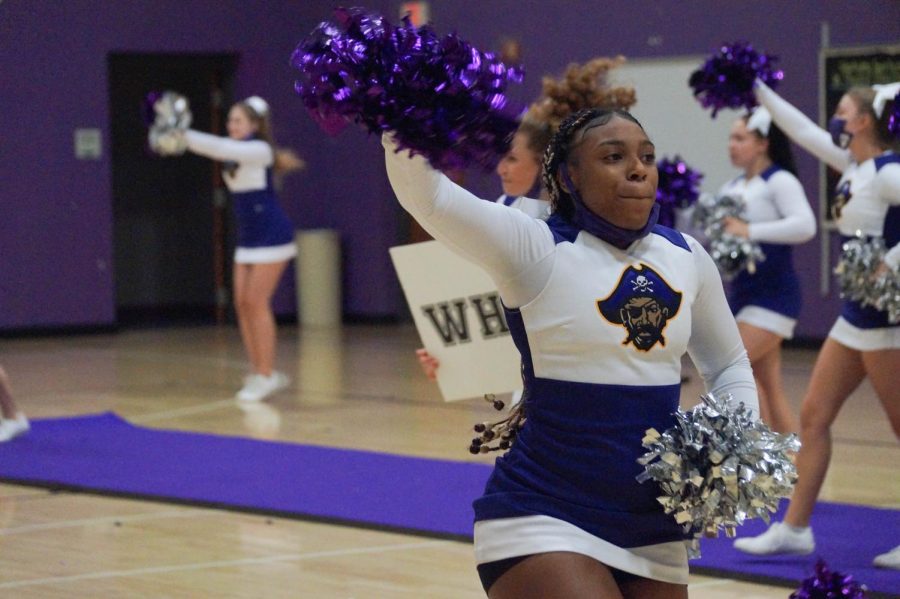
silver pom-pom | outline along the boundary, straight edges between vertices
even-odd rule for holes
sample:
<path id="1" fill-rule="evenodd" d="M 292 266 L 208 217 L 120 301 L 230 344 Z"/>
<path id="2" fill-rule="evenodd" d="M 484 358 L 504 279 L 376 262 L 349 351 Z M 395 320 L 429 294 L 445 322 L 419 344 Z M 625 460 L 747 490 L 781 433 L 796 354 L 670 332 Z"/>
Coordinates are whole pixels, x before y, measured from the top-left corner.
<path id="1" fill-rule="evenodd" d="M 701 397 L 702 402 L 688 412 L 680 410 L 675 414 L 676 425 L 661 434 L 654 429 L 648 429 L 642 443 L 649 451 L 637 460 L 646 469 L 636 478 L 640 482 L 651 480 L 658 482 L 663 493 L 658 498 L 666 513 L 672 514 L 685 532 L 692 535 L 689 557 L 699 557 L 699 540 L 701 536 L 716 537 L 722 528 L 729 537 L 734 537 L 736 528 L 748 519 L 759 517 L 768 523 L 781 498 L 789 496 L 798 475 L 790 454 L 799 451 L 800 444 L 796 435 L 775 433 L 741 403 L 736 408 L 729 405 L 730 395 L 719 398 L 708 394 Z"/>
<path id="2" fill-rule="evenodd" d="M 148 132 L 148 142 L 152 151 L 164 156 L 182 155 L 186 150 L 187 146 L 184 133 L 193 120 L 188 101 L 184 96 L 172 91 L 167 91 L 150 98 L 153 115 L 153 119 Z"/>
<path id="3" fill-rule="evenodd" d="M 848 240 L 843 244 L 841 258 L 835 270 L 840 288 L 841 297 L 846 298 L 888 313 L 888 321 L 893 324 L 900 322 L 900 270 L 883 267 L 883 260 L 887 249 L 883 238 L 865 236 L 858 232 L 856 237 Z"/>
<path id="4" fill-rule="evenodd" d="M 724 221 L 726 217 L 741 218 L 745 207 L 743 200 L 739 197 L 702 194 L 698 200 L 693 216 L 693 225 L 701 229 L 709 241 L 709 252 L 724 279 L 731 280 L 744 269 L 753 274 L 756 270 L 756 265 L 766 259 L 758 243 L 726 232 Z"/>

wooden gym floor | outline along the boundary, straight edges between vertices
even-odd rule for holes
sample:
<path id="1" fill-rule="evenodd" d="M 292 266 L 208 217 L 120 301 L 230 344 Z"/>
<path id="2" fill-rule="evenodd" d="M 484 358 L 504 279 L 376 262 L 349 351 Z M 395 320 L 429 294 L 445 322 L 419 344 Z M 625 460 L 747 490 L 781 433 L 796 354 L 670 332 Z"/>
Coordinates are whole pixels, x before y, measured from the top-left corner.
<path id="1" fill-rule="evenodd" d="M 243 410 L 232 398 L 244 373 L 244 360 L 236 329 L 231 326 L 127 330 L 116 334 L 4 340 L 0 343 L 0 362 L 10 374 L 18 403 L 30 418 L 70 416 L 111 410 L 137 425 L 459 460 L 492 461 L 493 457 L 471 456 L 467 451 L 470 425 L 494 413 L 484 401 L 443 403 L 436 387 L 421 375 L 413 353 L 419 338 L 412 327 L 387 325 L 326 329 L 281 327 L 278 364 L 294 381 L 290 388 L 264 403 Z M 394 598 L 474 599 L 482 597 L 470 544 L 311 522 L 0 484 L 0 597 L 301 597 L 347 599 Z M 900 508 L 900 450 L 871 388 L 866 382 L 849 401 L 836 423 L 834 456 L 822 496 L 825 500 Z M 691 599 L 784 599 L 789 589 L 693 575 L 690 590 Z M 785 384 L 797 410 L 816 354 L 813 350 L 790 349 L 784 355 Z M 692 406 L 701 391 L 698 376 L 688 364 L 691 379 L 684 387 L 684 405 Z"/>

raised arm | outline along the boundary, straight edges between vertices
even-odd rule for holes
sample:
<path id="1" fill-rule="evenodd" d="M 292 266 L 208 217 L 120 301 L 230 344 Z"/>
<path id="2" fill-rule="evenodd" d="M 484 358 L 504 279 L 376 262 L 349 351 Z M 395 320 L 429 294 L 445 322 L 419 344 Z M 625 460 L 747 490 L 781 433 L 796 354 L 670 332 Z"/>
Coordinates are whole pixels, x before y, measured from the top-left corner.
<path id="1" fill-rule="evenodd" d="M 759 406 L 757 391 L 748 357 L 740 336 L 736 323 L 727 303 L 720 276 L 712 259 L 696 240 L 690 239 L 691 248 L 695 256 L 699 281 L 698 294 L 692 309 L 692 331 L 688 351 L 702 378 L 708 391 L 718 396 L 731 394 L 733 406 L 742 402 L 758 418 Z"/>
<path id="2" fill-rule="evenodd" d="M 441 173 L 433 169 L 422 156 L 410 157 L 407 151 L 398 152 L 393 141 L 386 134 L 383 139 L 388 177 L 400 203 L 426 231 L 460 255 L 484 268 L 494 281 L 506 306 L 512 308 L 521 306 L 537 296 L 548 280 L 555 251 L 555 243 L 546 223 L 532 218 L 517 210 L 511 210 L 505 206 L 482 200 L 454 183 Z"/>
<path id="3" fill-rule="evenodd" d="M 781 97 L 761 81 L 757 80 L 753 90 L 758 102 L 770 112 L 773 120 L 785 133 L 793 141 L 833 168 L 841 172 L 846 169 L 850 162 L 849 152 L 834 145 L 829 134 L 796 108 Z"/>
<path id="4" fill-rule="evenodd" d="M 188 149 L 197 154 L 219 161 L 230 161 L 242 164 L 250 164 L 262 166 L 268 166 L 272 164 L 274 159 L 273 150 L 267 142 L 260 140 L 235 140 L 230 138 L 213 135 L 190 129 L 184 133 Z"/>
<path id="5" fill-rule="evenodd" d="M 792 244 L 799 244 L 808 241 L 816 234 L 816 220 L 802 186 L 796 177 L 785 171 L 779 171 L 769 179 L 768 185 L 773 194 L 776 207 L 782 218 L 774 221 L 749 223 L 749 236 L 751 240 L 767 243 Z"/>

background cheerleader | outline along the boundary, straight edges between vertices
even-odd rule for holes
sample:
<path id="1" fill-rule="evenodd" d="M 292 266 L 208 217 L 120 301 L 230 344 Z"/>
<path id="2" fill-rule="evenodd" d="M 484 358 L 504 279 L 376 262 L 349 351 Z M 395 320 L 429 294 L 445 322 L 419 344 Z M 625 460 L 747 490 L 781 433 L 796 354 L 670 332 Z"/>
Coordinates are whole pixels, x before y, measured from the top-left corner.
<path id="1" fill-rule="evenodd" d="M 831 450 L 830 427 L 849 396 L 867 376 L 878 396 L 896 435 L 900 436 L 900 388 L 897 384 L 897 373 L 900 369 L 900 323 L 889 324 L 887 313 L 844 299 L 840 316 L 832 328 L 817 357 L 800 415 L 800 436 L 802 445 L 797 461 L 799 479 L 783 522 L 775 523 L 759 537 L 736 540 L 735 547 L 752 554 L 811 553 L 815 547 L 810 518 L 827 471 Z M 755 87 L 756 97 L 790 138 L 841 173 L 834 216 L 839 231 L 843 236 L 862 235 L 883 237 L 889 249 L 885 266 L 896 269 L 900 258 L 900 157 L 892 151 L 898 147 L 887 128 L 892 101 L 880 102 L 880 108 L 875 108 L 876 90 L 866 87 L 851 88 L 840 100 L 826 132 L 763 83 L 758 81 Z M 875 558 L 875 566 L 900 568 L 900 551 L 898 547 Z"/>
<path id="2" fill-rule="evenodd" d="M 275 369 L 277 330 L 270 300 L 289 261 L 295 256 L 294 229 L 280 205 L 274 189 L 273 174 L 282 174 L 302 168 L 303 162 L 292 152 L 275 148 L 272 137 L 269 105 L 261 98 L 254 95 L 231 106 L 227 121 L 228 138 L 221 137 L 189 129 L 183 134 L 189 151 L 223 162 L 223 178 L 231 193 L 237 220 L 237 246 L 234 257 L 233 288 L 234 304 L 243 344 L 252 368 L 236 398 L 243 401 L 258 401 L 287 386 L 289 377 Z"/>
<path id="3" fill-rule="evenodd" d="M 781 346 L 783 340 L 792 338 L 801 305 L 800 285 L 794 270 L 791 245 L 806 242 L 814 236 L 816 228 L 815 218 L 799 180 L 788 140 L 782 131 L 773 123 L 767 110 L 759 108 L 752 115 L 739 118 L 732 125 L 728 147 L 731 162 L 745 173 L 721 187 L 720 196 L 741 196 L 745 206 L 744 219 L 725 217 L 725 232 L 760 243 L 766 258 L 757 265 L 754 274 L 744 269 L 730 282 L 729 301 L 750 359 L 759 394 L 761 418 L 776 431 L 786 433 L 796 430 L 795 421 L 783 389 L 781 374 Z"/>

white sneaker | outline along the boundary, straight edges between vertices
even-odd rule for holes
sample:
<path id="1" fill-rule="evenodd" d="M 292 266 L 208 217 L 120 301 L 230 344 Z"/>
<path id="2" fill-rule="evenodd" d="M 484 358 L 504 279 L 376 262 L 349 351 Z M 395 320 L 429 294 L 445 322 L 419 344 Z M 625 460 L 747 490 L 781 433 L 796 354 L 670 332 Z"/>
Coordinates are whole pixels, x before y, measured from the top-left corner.
<path id="1" fill-rule="evenodd" d="M 874 558 L 873 563 L 876 567 L 900 570 L 900 545 L 888 552 L 879 555 Z"/>
<path id="2" fill-rule="evenodd" d="M 274 371 L 271 375 L 267 376 L 259 374 L 252 375 L 246 378 L 244 387 L 237 394 L 237 399 L 241 401 L 260 401 L 272 394 L 288 386 L 289 380 L 285 374 L 278 371 Z"/>
<path id="3" fill-rule="evenodd" d="M 766 532 L 756 537 L 736 539 L 733 544 L 735 548 L 746 553 L 757 555 L 766 555 L 785 554 L 806 555 L 812 553 L 816 547 L 811 527 L 807 527 L 798 532 L 782 522 L 774 522 Z"/>
<path id="4" fill-rule="evenodd" d="M 30 425 L 23 413 L 18 413 L 14 419 L 6 419 L 0 420 L 0 442 L 5 442 L 24 434 L 30 430 Z"/>

